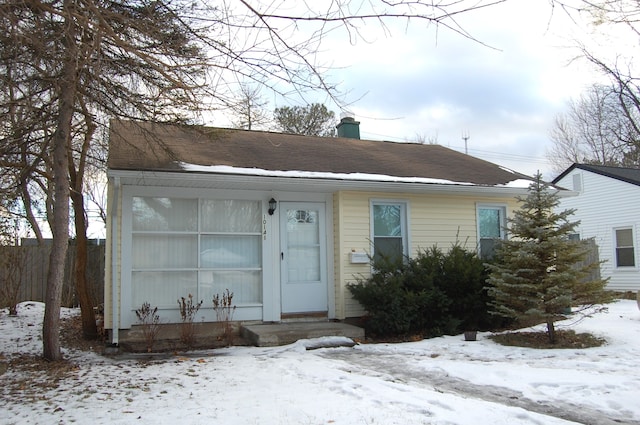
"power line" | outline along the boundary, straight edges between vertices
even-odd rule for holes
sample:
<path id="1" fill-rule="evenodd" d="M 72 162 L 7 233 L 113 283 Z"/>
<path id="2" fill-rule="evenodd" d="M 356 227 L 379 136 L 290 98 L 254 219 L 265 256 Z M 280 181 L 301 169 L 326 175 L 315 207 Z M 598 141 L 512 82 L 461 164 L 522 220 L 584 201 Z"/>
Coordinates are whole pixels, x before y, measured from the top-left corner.
<path id="1" fill-rule="evenodd" d="M 547 165 L 551 165 L 550 161 L 544 157 L 515 154 L 482 150 L 478 149 L 465 149 L 466 153 L 476 156 L 490 157 L 503 160 L 524 161 Z M 363 132 L 362 134 L 367 134 L 377 136 L 389 141 L 406 142 L 408 139 L 367 132 Z M 463 148 L 455 146 L 446 146 L 449 148 L 461 152 Z"/>

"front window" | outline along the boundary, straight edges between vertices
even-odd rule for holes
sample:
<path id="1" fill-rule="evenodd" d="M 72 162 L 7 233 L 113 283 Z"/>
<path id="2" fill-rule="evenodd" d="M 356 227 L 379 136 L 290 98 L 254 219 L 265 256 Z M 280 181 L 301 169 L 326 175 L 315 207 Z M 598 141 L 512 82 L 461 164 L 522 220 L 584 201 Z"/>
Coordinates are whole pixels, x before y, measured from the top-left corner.
<path id="1" fill-rule="evenodd" d="M 635 267 L 635 260 L 633 232 L 631 228 L 627 228 L 623 229 L 615 229 L 616 249 L 616 263 L 617 267 Z"/>
<path id="2" fill-rule="evenodd" d="M 406 211 L 406 204 L 394 202 L 372 202 L 373 244 L 374 260 L 380 260 L 382 259 L 393 262 L 397 262 L 402 261 L 407 254 L 408 248 L 407 238 Z"/>
<path id="3" fill-rule="evenodd" d="M 212 301 L 214 294 L 221 294 L 227 289 L 233 293 L 236 304 L 261 303 L 262 252 L 261 237 L 261 201 L 233 200 L 207 200 L 152 197 L 133 197 L 132 244 L 132 285 L 133 305 L 138 306 L 145 302 L 161 308 L 176 308 L 177 300 L 191 293 L 196 300 Z"/>
<path id="4" fill-rule="evenodd" d="M 477 208 L 478 238 L 478 249 L 480 258 L 485 259 L 490 259 L 494 257 L 497 242 L 506 237 L 505 229 L 506 223 L 506 208 L 503 206 L 492 206 L 482 205 Z"/>

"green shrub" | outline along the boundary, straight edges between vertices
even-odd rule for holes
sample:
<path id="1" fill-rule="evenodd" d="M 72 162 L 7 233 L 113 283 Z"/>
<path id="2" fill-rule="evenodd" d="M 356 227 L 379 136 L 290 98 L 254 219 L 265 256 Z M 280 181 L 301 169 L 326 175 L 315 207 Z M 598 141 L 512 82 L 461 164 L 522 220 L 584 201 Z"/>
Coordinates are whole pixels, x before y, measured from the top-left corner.
<path id="1" fill-rule="evenodd" d="M 436 246 L 418 253 L 415 258 L 407 258 L 403 263 L 390 263 L 383 260 L 376 260 L 372 262 L 373 271 L 370 277 L 356 279 L 356 283 L 350 284 L 348 288 L 354 297 L 367 311 L 365 326 L 368 333 L 374 336 L 382 337 L 416 335 L 431 337 L 447 334 L 454 334 L 467 330 L 482 330 L 490 328 L 492 316 L 488 314 L 487 304 L 490 300 L 485 287 L 487 271 L 481 259 L 474 253 L 466 250 L 456 243 L 446 254 Z"/>
<path id="2" fill-rule="evenodd" d="M 488 270 L 483 261 L 473 252 L 466 250 L 457 243 L 442 258 L 436 285 L 443 290 L 451 301 L 450 314 L 459 321 L 456 331 L 475 330 L 489 330 L 493 325 L 494 316 L 489 313 L 488 305 L 490 298 L 486 289 L 486 280 L 488 276 Z"/>

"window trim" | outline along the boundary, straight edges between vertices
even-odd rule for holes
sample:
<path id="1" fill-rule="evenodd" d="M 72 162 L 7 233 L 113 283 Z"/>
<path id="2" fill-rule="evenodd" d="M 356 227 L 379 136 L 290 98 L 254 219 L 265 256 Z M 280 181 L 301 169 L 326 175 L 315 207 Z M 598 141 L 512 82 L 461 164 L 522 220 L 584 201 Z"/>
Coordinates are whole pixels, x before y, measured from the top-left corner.
<path id="1" fill-rule="evenodd" d="M 499 239 L 504 240 L 508 239 L 507 224 L 507 220 L 508 208 L 507 204 L 497 203 L 476 203 L 476 212 L 475 216 L 476 220 L 476 248 L 478 256 L 482 258 L 481 246 L 480 227 L 480 210 L 484 209 L 497 210 L 501 213 L 500 216 L 500 226 L 499 230 L 500 234 Z"/>
<path id="2" fill-rule="evenodd" d="M 409 234 L 409 201 L 401 199 L 380 199 L 376 198 L 374 199 L 370 199 L 369 211 L 371 254 L 372 258 L 375 254 L 375 233 L 374 206 L 379 205 L 399 205 L 401 209 L 401 223 L 403 259 L 409 256 L 409 249 L 410 245 Z"/>
<path id="3" fill-rule="evenodd" d="M 615 268 L 619 270 L 630 270 L 638 268 L 636 238 L 636 234 L 634 226 L 620 226 L 612 229 L 612 239 L 613 259 L 615 262 Z M 633 248 L 633 265 L 618 265 L 618 248 Z M 618 244 L 617 231 L 621 230 L 627 230 L 631 231 L 631 238 L 632 246 L 627 246 L 619 247 Z"/>

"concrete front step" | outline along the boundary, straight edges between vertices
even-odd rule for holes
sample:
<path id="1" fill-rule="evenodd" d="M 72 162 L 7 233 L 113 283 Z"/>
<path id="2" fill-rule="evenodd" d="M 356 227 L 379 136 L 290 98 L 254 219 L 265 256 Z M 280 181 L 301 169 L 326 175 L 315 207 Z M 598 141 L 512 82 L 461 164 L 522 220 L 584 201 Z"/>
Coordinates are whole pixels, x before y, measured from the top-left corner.
<path id="1" fill-rule="evenodd" d="M 363 328 L 339 322 L 322 321 L 322 322 L 315 321 L 313 322 L 287 322 L 271 324 L 265 324 L 243 325 L 241 329 L 241 336 L 251 344 L 260 347 L 277 346 L 290 344 L 302 339 L 307 339 L 336 336 L 341 337 L 346 337 L 356 341 L 364 339 L 365 333 Z"/>

